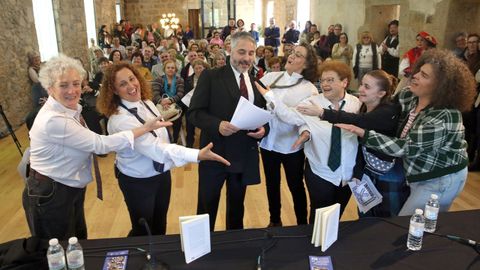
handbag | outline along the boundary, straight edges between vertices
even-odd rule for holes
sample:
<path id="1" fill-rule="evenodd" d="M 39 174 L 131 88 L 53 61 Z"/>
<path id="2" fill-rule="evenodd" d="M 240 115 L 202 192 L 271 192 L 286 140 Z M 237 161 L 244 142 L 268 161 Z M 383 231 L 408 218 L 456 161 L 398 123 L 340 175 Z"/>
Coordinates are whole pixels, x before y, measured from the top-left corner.
<path id="1" fill-rule="evenodd" d="M 384 174 L 393 168 L 395 164 L 395 158 L 391 161 L 386 161 L 379 158 L 373 154 L 367 151 L 366 147 L 362 145 L 362 151 L 366 165 L 367 169 L 368 169 L 374 173 L 382 175 Z"/>
<path id="2" fill-rule="evenodd" d="M 164 120 L 165 121 L 174 121 L 178 119 L 182 114 L 182 110 L 180 106 L 176 103 L 172 103 L 168 108 L 163 108 L 165 107 L 161 105 L 161 101 L 162 99 L 166 98 L 169 98 L 168 95 L 164 94 L 163 96 L 162 94 L 162 98 L 156 105 L 157 108 Z"/>

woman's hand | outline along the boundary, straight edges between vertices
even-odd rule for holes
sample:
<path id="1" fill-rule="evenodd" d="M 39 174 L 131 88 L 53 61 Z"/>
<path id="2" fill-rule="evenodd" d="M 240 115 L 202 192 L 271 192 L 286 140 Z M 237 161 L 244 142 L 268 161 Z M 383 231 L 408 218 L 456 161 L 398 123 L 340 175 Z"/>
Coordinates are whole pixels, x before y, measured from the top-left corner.
<path id="1" fill-rule="evenodd" d="M 172 125 L 173 123 L 168 121 L 164 121 L 162 120 L 162 116 L 159 116 L 155 118 L 146 122 L 142 127 L 144 127 L 145 128 L 147 132 L 158 129 L 163 127 L 167 127 Z"/>
<path id="2" fill-rule="evenodd" d="M 81 91 L 83 92 L 81 93 L 89 93 L 93 91 L 93 90 L 88 84 L 84 86 L 83 86 Z"/>
<path id="3" fill-rule="evenodd" d="M 354 125 L 348 124 L 334 124 L 334 126 L 335 126 L 350 132 L 356 134 L 358 137 L 363 138 L 365 134 L 365 130 L 361 128 Z"/>
<path id="4" fill-rule="evenodd" d="M 268 86 L 265 88 L 262 87 L 259 83 L 255 81 L 254 84 L 255 82 L 256 87 L 258 90 L 262 95 L 262 96 L 266 96 L 264 95 L 266 94 L 270 91 L 270 87 Z"/>
<path id="5" fill-rule="evenodd" d="M 310 99 L 310 104 L 302 104 L 297 106 L 297 111 L 305 115 L 315 116 L 322 117 L 323 115 L 324 109 L 321 107 L 317 105 L 311 100 Z"/>
<path id="6" fill-rule="evenodd" d="M 160 116 L 150 120 L 149 120 L 144 124 L 140 127 L 139 127 L 132 129 L 133 134 L 134 138 L 138 138 L 146 133 L 163 127 L 167 127 L 172 125 L 172 122 L 170 122 L 162 121 L 162 117 Z"/>
<path id="7" fill-rule="evenodd" d="M 222 163 L 227 166 L 230 166 L 230 162 L 225 159 L 221 156 L 211 151 L 212 147 L 213 147 L 213 143 L 209 143 L 208 145 L 201 149 L 198 155 L 198 160 L 203 161 L 201 160 L 205 160 L 216 161 Z"/>
<path id="8" fill-rule="evenodd" d="M 306 130 L 302 132 L 298 138 L 294 143 L 291 148 L 292 150 L 296 149 L 302 145 L 305 142 L 310 139 L 310 132 Z"/>

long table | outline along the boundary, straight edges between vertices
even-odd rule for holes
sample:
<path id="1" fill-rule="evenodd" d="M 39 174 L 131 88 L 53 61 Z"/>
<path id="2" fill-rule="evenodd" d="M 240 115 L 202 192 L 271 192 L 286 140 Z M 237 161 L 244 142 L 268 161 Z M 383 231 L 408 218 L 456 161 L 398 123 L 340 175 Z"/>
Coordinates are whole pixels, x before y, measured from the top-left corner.
<path id="1" fill-rule="evenodd" d="M 312 225 L 262 229 L 252 229 L 218 232 L 212 234 L 212 252 L 187 265 L 181 251 L 179 235 L 153 236 L 153 252 L 156 257 L 170 266 L 170 269 L 257 269 L 258 256 L 262 254 L 262 269 L 309 269 L 308 255 L 331 256 L 335 270 L 342 269 L 480 269 L 480 255 L 470 246 L 464 245 L 441 236 L 425 233 L 422 247 L 421 251 L 411 251 L 406 248 L 409 221 L 409 217 L 396 217 L 391 219 L 365 218 L 356 221 L 340 222 L 338 240 L 325 252 L 321 252 L 320 248 L 315 248 L 310 242 L 312 231 Z M 136 250 L 137 247 L 148 251 L 148 237 L 134 237 L 130 238 L 104 239 L 83 241 L 86 269 L 102 269 L 105 258 L 106 251 L 130 248 L 128 260 L 127 269 L 140 269 L 146 260 L 145 253 Z M 480 241 L 480 210 L 440 213 L 436 233 L 444 235 L 449 234 Z"/>

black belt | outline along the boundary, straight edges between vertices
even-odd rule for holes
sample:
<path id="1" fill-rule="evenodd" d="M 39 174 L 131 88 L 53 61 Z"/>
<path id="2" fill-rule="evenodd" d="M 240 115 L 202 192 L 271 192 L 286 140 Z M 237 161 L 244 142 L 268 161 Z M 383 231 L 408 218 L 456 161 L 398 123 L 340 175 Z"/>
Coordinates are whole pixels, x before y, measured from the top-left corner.
<path id="1" fill-rule="evenodd" d="M 50 177 L 44 175 L 31 168 L 30 169 L 29 176 L 31 176 L 38 180 L 44 181 L 48 180 L 53 181 Z"/>

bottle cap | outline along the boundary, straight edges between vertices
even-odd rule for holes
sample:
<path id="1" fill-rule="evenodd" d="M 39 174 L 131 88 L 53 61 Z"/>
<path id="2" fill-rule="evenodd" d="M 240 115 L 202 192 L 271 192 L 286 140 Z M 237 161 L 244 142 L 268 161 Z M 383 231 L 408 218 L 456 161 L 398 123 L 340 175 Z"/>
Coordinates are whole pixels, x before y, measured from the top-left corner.
<path id="1" fill-rule="evenodd" d="M 436 194 L 431 194 L 431 199 L 437 200 L 438 199 L 438 195 Z"/>
<path id="2" fill-rule="evenodd" d="M 49 240 L 49 244 L 50 246 L 54 246 L 58 244 L 58 239 L 57 238 L 53 238 Z"/>
<path id="3" fill-rule="evenodd" d="M 78 242 L 78 241 L 77 237 L 70 237 L 68 241 L 70 245 L 77 244 Z"/>
<path id="4" fill-rule="evenodd" d="M 415 214 L 420 215 L 424 214 L 423 213 L 423 210 L 421 209 L 416 209 L 415 212 Z"/>

